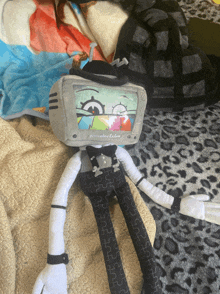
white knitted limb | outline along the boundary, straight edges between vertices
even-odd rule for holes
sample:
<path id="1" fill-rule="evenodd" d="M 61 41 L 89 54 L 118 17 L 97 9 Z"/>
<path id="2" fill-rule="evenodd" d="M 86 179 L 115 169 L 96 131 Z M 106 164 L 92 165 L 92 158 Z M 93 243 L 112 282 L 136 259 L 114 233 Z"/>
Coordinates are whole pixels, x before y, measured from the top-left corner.
<path id="1" fill-rule="evenodd" d="M 65 169 L 61 177 L 57 187 L 52 201 L 52 205 L 65 206 L 63 207 L 67 207 L 68 193 L 72 185 L 75 180 L 80 168 L 81 164 L 81 152 L 79 151 L 69 160 Z M 49 233 L 49 249 L 48 253 L 52 255 L 58 255 L 64 253 L 64 248 L 63 231 L 65 220 L 66 214 L 66 210 L 57 208 L 51 208 L 50 218 Z"/>
<path id="2" fill-rule="evenodd" d="M 206 202 L 204 203 L 205 207 L 205 219 L 206 221 L 220 225 L 220 203 Z"/>
<path id="3" fill-rule="evenodd" d="M 39 294 L 43 293 L 54 294 L 62 293 L 67 294 L 67 285 L 66 264 L 61 264 L 53 265 L 47 264 L 43 271 L 41 272 L 36 281 L 32 294 Z M 66 207 L 68 198 L 68 192 L 76 178 L 81 166 L 81 152 L 79 151 L 69 160 L 65 169 L 61 177 L 56 190 L 52 201 L 52 205 L 58 205 L 56 206 Z M 50 216 L 49 231 L 49 248 L 48 253 L 51 255 L 62 255 L 65 251 L 64 238 L 63 234 L 64 226 L 66 215 L 66 209 L 60 208 L 51 208 Z"/>
<path id="4" fill-rule="evenodd" d="M 47 264 L 46 266 L 39 275 L 34 286 L 32 294 L 67 294 L 67 281 L 66 266 L 65 264 L 51 265 Z"/>
<path id="5" fill-rule="evenodd" d="M 206 220 L 206 221 L 220 225 L 220 203 L 216 203 L 208 201 L 211 198 L 207 195 L 202 195 L 192 195 L 185 197 L 182 198 L 180 206 L 180 213 L 199 219 Z"/>
<path id="6" fill-rule="evenodd" d="M 220 225 L 220 203 L 206 202 L 211 198 L 207 195 L 189 195 L 191 196 L 182 197 L 180 204 L 180 213 L 185 215 L 199 219 L 205 220 Z M 138 185 L 138 189 L 139 188 L 156 203 L 166 208 L 171 209 L 174 199 L 171 195 L 169 195 L 163 191 L 153 185 L 144 178 Z M 129 178 L 136 184 L 140 178 L 141 179 L 142 175 L 135 165 L 132 159 L 129 154 L 124 148 L 118 147 L 116 153 L 117 158 L 119 159 L 123 166 Z"/>
<path id="7" fill-rule="evenodd" d="M 143 179 L 138 186 L 141 190 L 155 202 L 161 205 L 162 206 L 170 209 L 173 202 L 174 198 L 158 188 L 153 185 L 145 179 Z M 118 147 L 116 151 L 116 155 L 119 160 L 122 164 L 127 174 L 132 181 L 136 184 L 138 181 L 142 176 L 142 175 L 135 165 L 131 157 L 127 151 L 124 148 Z"/>

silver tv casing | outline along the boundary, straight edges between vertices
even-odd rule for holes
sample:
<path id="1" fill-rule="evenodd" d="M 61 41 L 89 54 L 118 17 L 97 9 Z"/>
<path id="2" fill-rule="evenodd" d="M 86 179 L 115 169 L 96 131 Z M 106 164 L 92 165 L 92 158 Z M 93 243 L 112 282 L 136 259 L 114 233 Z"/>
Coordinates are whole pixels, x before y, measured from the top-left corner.
<path id="1" fill-rule="evenodd" d="M 116 89 L 135 92 L 138 98 L 136 116 L 132 131 L 121 131 L 99 130 L 86 130 L 78 128 L 76 109 L 74 87 L 77 91 L 78 86 L 99 87 L 103 88 L 104 87 L 112 89 L 112 86 L 108 86 L 91 81 L 78 76 L 70 75 L 66 75 L 57 81 L 51 88 L 49 96 L 49 117 L 53 132 L 57 137 L 58 139 L 67 145 L 77 147 L 92 145 L 103 145 L 111 143 L 118 145 L 128 145 L 137 143 L 141 133 L 144 114 L 147 102 L 147 95 L 145 90 L 143 87 L 135 85 L 131 83 L 127 83 L 122 86 L 113 86 Z"/>

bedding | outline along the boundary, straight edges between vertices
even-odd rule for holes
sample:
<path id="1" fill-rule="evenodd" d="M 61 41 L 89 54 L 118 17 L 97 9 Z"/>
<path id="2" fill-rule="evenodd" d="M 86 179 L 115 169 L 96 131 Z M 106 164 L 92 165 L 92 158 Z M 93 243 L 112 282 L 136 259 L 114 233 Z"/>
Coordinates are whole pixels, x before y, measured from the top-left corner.
<path id="1" fill-rule="evenodd" d="M 149 181 L 175 197 L 192 194 L 203 193 L 210 195 L 213 201 L 220 203 L 220 144 L 220 103 L 204 110 L 189 112 L 175 113 L 147 110 L 140 140 L 136 145 L 128 149 L 138 167 Z M 158 206 L 143 194 L 142 195 L 156 222 L 156 238 L 154 244 L 156 258 L 161 277 L 162 293 L 176 293 L 180 294 L 203 293 L 220 293 L 220 268 L 219 264 L 220 252 L 220 226 L 185 216 L 170 211 Z"/>
<path id="2" fill-rule="evenodd" d="M 0 207 L 1 211 L 0 216 L 0 292 L 7 294 L 30 294 L 36 278 L 45 265 L 48 245 L 48 226 L 50 206 L 54 191 L 67 161 L 74 151 L 58 141 L 51 131 L 48 119 L 48 97 L 51 86 L 63 74 L 68 74 L 69 66 L 80 61 L 80 52 L 85 51 L 88 57 L 91 41 L 95 41 L 99 46 L 94 50 L 94 59 L 112 62 L 120 29 L 128 18 L 127 12 L 115 8 L 115 4 L 93 1 L 81 6 L 82 14 L 77 6 L 73 3 L 62 1 L 49 1 L 43 6 L 43 1 L 31 0 L 10 1 L 4 0 L 0 3 L 0 99 L 1 104 L 0 135 Z M 127 147 L 136 165 L 149 181 L 175 197 L 181 197 L 185 195 L 203 193 L 208 194 L 213 202 L 220 202 L 220 101 L 203 109 L 186 112 L 168 112 L 151 109 L 147 106 L 140 141 L 134 146 Z M 142 194 L 142 199 L 135 193 L 140 209 L 145 217 L 156 258 L 163 293 L 192 294 L 190 293 L 215 294 L 220 292 L 220 229 L 219 225 L 181 215 L 161 207 Z M 95 281 L 95 293 L 108 293 L 107 281 L 97 276 L 105 271 L 94 223 L 90 223 L 89 204 L 75 184 L 69 195 L 68 212 L 65 235 L 67 249 L 72 257 L 68 270 L 69 293 L 90 293 Z M 122 250 L 126 253 L 126 273 L 134 275 L 128 279 L 132 286 L 132 293 L 139 293 L 141 277 L 131 245 L 125 231 L 123 222 L 118 219 L 118 235 L 121 239 Z M 188 2 L 180 2 L 184 12 L 190 6 Z M 217 14 L 214 20 L 218 22 L 219 9 L 216 5 L 209 2 L 216 10 Z M 86 235 L 91 245 L 91 251 L 87 252 Z M 115 203 L 111 212 L 116 214 L 118 207 Z M 193 2 L 190 7 L 197 9 L 198 2 Z M 88 62 L 87 58 L 81 62 L 81 67 Z M 87 253 L 84 257 L 80 254 L 81 250 Z M 88 218 L 82 218 L 88 211 Z M 7 27 L 9 16 L 11 24 Z M 192 12 L 186 16 L 190 18 Z"/>
<path id="3" fill-rule="evenodd" d="M 53 133 L 49 122 L 37 118 L 34 126 L 30 117 L 25 116 L 7 122 L 0 118 L 0 212 L 0 293 L 9 294 L 31 294 L 39 272 L 45 267 L 47 258 L 50 207 L 55 190 L 69 158 L 73 155 L 74 151 L 59 141 Z M 68 293 L 87 293 L 96 294 L 109 293 L 106 270 L 97 227 L 91 203 L 79 187 L 78 182 L 72 186 L 69 193 L 67 215 L 65 229 L 65 245 L 70 261 L 67 267 L 68 277 Z M 138 294 L 142 283 L 141 270 L 118 203 L 113 201 L 111 205 L 111 214 L 115 229 L 117 238 L 125 266 L 125 271 L 128 276 L 128 281 L 133 293 Z M 139 212 L 142 217 L 152 245 L 155 237 L 155 221 L 134 185 L 128 180 Z"/>
<path id="4" fill-rule="evenodd" d="M 208 0 L 206 1 L 195 0 L 195 1 L 182 0 L 178 1 L 178 2 L 184 13 L 188 21 L 192 18 L 196 18 L 204 20 L 208 20 L 214 23 L 219 24 L 220 24 L 220 16 L 219 18 L 220 10 L 220 5 L 216 3 L 217 1 Z"/>

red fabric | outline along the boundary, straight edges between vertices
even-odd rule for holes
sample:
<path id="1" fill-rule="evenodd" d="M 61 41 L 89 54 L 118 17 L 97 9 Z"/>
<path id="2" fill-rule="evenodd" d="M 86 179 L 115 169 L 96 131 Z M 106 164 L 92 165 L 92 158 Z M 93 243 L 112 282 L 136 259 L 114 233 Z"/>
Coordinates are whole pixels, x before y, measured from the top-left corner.
<path id="1" fill-rule="evenodd" d="M 90 48 L 89 44 L 92 42 L 90 40 L 71 25 L 60 23 L 59 28 L 56 21 L 55 6 L 53 0 L 48 0 L 46 5 L 42 4 L 41 1 L 33 0 L 36 6 L 36 10 L 31 16 L 29 20 L 30 28 L 30 43 L 32 48 L 39 52 L 43 51 L 57 53 L 66 53 L 70 55 L 76 51 L 86 52 L 89 56 Z M 96 47 L 93 54 L 93 60 L 105 60 L 101 52 L 100 48 L 98 46 L 98 51 Z"/>

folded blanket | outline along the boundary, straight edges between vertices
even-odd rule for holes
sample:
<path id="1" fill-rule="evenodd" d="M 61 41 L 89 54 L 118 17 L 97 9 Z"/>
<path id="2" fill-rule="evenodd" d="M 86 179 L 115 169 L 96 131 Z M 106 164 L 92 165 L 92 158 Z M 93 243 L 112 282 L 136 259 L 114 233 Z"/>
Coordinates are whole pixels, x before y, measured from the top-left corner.
<path id="1" fill-rule="evenodd" d="M 63 74 L 67 74 L 74 59 L 81 68 L 88 62 L 91 42 L 95 41 L 98 45 L 93 54 L 93 59 L 110 62 L 115 58 L 128 58 L 130 72 L 123 72 L 129 75 L 132 81 L 144 85 L 148 93 L 148 106 L 172 110 L 190 109 L 200 106 L 204 107 L 217 101 L 215 94 L 217 83 L 215 79 L 215 72 L 205 54 L 188 43 L 185 16 L 176 1 L 149 0 L 151 1 L 133 0 L 92 1 L 82 0 L 70 1 L 48 0 L 45 5 L 43 0 L 2 0 L 0 6 L 0 116 L 7 120 L 29 114 L 49 120 L 48 115 L 48 97 L 51 87 Z M 150 88 L 149 79 L 153 81 L 153 93 Z M 84 58 L 80 57 L 83 52 Z"/>
<path id="2" fill-rule="evenodd" d="M 9 294 L 30 294 L 36 279 L 41 270 L 45 267 L 47 257 L 50 207 L 53 195 L 61 175 L 69 158 L 73 154 L 73 150 L 62 143 L 55 137 L 48 122 L 36 118 L 35 127 L 29 117 L 25 116 L 8 122 L 0 118 L 0 241 L 0 293 Z M 107 276 L 96 223 L 92 208 L 88 198 L 84 195 L 76 182 L 71 189 L 69 194 L 65 232 L 66 251 L 69 255 L 70 262 L 67 266 L 68 282 L 68 294 L 90 293 L 99 294 L 110 293 L 108 286 Z M 131 293 L 140 294 L 142 281 L 142 275 L 134 248 L 117 201 L 112 201 L 111 206 L 111 213 L 121 254 Z M 155 234 L 155 223 L 152 216 L 134 185 L 128 180 L 137 206 L 148 232 L 151 243 L 153 245 Z"/>
<path id="3" fill-rule="evenodd" d="M 47 5 L 43 5 L 43 1 L 33 0 L 11 1 L 6 0 L 2 0 L 0 4 L 0 96 L 0 116 L 9 119 L 20 116 L 25 113 L 48 119 L 48 100 L 50 88 L 60 77 L 64 73 L 69 73 L 65 66 L 67 64 L 72 64 L 72 57 L 81 52 L 85 52 L 89 55 L 91 41 L 83 32 L 79 23 L 70 4 L 66 4 L 64 8 L 64 14 L 62 22 L 60 20 L 54 5 L 54 1 L 47 1 Z M 95 49 L 94 54 L 95 59 L 105 59 L 101 52 Z"/>
<path id="4" fill-rule="evenodd" d="M 107 2 L 95 5 L 95 10 L 93 1 L 87 5 L 82 5 L 83 14 L 78 6 L 73 3 L 60 1 L 49 0 L 46 5 L 41 0 L 24 0 L 16 1 L 2 0 L 0 4 L 0 116 L 6 119 L 10 119 L 22 116 L 24 114 L 29 114 L 49 120 L 48 115 L 48 111 L 49 107 L 48 102 L 49 92 L 53 84 L 64 74 L 68 74 L 68 65 L 71 66 L 74 58 L 78 61 L 81 53 L 85 53 L 88 57 L 90 50 L 90 43 L 94 41 L 99 45 L 95 49 L 93 55 L 93 60 L 105 60 L 108 62 L 112 61 L 113 56 L 117 42 L 118 35 L 121 27 L 127 18 L 127 13 L 117 6 Z M 85 16 L 89 8 L 91 12 L 86 23 Z M 80 65 L 81 69 L 88 61 L 87 57 Z"/>

